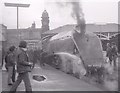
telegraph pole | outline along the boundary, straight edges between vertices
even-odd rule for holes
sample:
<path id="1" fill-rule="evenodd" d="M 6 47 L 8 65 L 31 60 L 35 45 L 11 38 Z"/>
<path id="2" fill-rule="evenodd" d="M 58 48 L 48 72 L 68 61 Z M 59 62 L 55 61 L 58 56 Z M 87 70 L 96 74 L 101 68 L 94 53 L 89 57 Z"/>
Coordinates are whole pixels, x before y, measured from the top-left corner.
<path id="1" fill-rule="evenodd" d="M 5 3 L 3 4 L 7 7 L 16 7 L 17 9 L 17 29 L 19 29 L 19 18 L 18 20 L 19 16 L 19 7 L 23 7 L 26 8 L 30 6 L 30 4 L 26 4 L 14 3 Z"/>
<path id="2" fill-rule="evenodd" d="M 17 9 L 17 29 L 19 29 L 19 19 L 18 18 L 19 14 L 18 10 L 19 12 L 18 6 Z"/>

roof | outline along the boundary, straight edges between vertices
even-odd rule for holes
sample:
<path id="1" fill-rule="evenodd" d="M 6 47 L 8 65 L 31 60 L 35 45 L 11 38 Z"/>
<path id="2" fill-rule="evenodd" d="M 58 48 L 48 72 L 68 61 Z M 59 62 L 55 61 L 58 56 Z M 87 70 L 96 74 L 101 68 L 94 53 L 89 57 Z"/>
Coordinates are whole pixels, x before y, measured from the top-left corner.
<path id="1" fill-rule="evenodd" d="M 48 13 L 45 9 L 42 14 L 42 17 L 49 17 Z"/>
<path id="2" fill-rule="evenodd" d="M 64 31 L 66 32 L 62 32 L 54 36 L 50 39 L 50 41 L 58 39 L 63 39 L 68 38 L 72 36 L 72 31 Z"/>
<path id="3" fill-rule="evenodd" d="M 44 32 L 43 34 L 54 34 L 66 31 L 70 31 L 73 30 L 75 25 L 70 24 L 69 26 L 69 24 L 67 25 L 61 26 L 57 28 Z"/>
<path id="4" fill-rule="evenodd" d="M 110 23 L 106 24 L 102 24 L 104 25 L 100 24 L 101 25 L 97 24 L 86 24 L 86 32 L 118 32 L 118 24 Z M 43 34 L 55 34 L 66 31 L 72 31 L 74 29 L 75 25 L 76 24 L 69 24 L 67 25 L 61 26 L 57 28 L 44 32 Z"/>
<path id="5" fill-rule="evenodd" d="M 41 31 L 43 29 L 39 28 L 31 29 L 27 28 L 29 29 L 7 29 L 7 32 L 12 32 L 21 31 L 21 32 L 25 31 L 29 32 L 27 31 Z"/>
<path id="6" fill-rule="evenodd" d="M 50 41 L 55 40 L 59 40 L 57 39 L 62 40 L 67 39 L 72 37 L 74 32 L 74 30 L 70 31 L 61 32 L 53 36 L 50 40 Z M 90 32 L 87 32 L 84 34 L 88 35 L 89 33 L 89 36 L 92 36 L 90 37 L 95 36 L 95 34 Z"/>
<path id="7" fill-rule="evenodd" d="M 7 26 L 3 25 L 5 24 L 0 24 L 0 30 L 2 28 L 3 29 L 7 29 Z"/>
<path id="8" fill-rule="evenodd" d="M 104 25 L 100 24 L 87 24 L 86 27 L 86 31 L 89 32 L 118 32 L 118 24 L 110 23 L 106 24 L 102 24 Z"/>

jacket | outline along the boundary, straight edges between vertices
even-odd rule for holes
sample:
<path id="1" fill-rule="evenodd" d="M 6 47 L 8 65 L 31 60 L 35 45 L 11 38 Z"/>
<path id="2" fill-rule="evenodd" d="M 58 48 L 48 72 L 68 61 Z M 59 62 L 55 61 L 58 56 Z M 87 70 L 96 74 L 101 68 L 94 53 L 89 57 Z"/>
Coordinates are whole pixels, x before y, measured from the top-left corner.
<path id="1" fill-rule="evenodd" d="M 31 64 L 30 64 L 27 52 L 25 51 L 21 48 L 18 50 L 17 57 L 17 72 L 20 73 L 30 72 L 31 70 Z"/>
<path id="2" fill-rule="evenodd" d="M 15 54 L 13 52 L 9 52 L 6 56 L 6 62 L 7 60 L 6 65 L 9 66 L 15 66 Z"/>
<path id="3" fill-rule="evenodd" d="M 106 57 L 111 57 L 112 55 L 112 48 L 110 47 L 108 47 L 106 51 Z"/>
<path id="4" fill-rule="evenodd" d="M 117 47 L 114 45 L 112 48 L 111 53 L 112 51 L 112 56 L 117 56 Z"/>

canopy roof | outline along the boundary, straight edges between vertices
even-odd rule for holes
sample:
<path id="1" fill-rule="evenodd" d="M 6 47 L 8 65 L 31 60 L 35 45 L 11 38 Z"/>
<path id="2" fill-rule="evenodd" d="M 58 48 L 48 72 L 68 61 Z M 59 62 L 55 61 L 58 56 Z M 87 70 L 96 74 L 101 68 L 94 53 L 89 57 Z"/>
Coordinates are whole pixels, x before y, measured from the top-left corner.
<path id="1" fill-rule="evenodd" d="M 66 32 L 62 32 L 54 36 L 50 39 L 50 41 L 58 39 L 62 39 L 69 38 L 72 36 L 72 31 L 64 31 Z"/>

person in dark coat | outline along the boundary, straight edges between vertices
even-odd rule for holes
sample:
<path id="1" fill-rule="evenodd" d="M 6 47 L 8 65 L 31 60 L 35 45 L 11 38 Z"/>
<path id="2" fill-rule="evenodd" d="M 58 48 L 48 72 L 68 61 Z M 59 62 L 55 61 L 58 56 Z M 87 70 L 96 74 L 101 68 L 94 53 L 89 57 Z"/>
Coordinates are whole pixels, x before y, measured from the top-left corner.
<path id="1" fill-rule="evenodd" d="M 12 85 L 13 83 L 14 81 L 15 83 L 15 63 L 16 65 L 15 60 L 15 51 L 14 53 L 15 49 L 15 46 L 11 46 L 9 49 L 9 54 L 8 54 L 6 59 L 7 61 L 6 65 L 7 63 L 8 72 L 8 85 Z"/>
<path id="2" fill-rule="evenodd" d="M 32 89 L 29 77 L 29 73 L 27 73 L 31 71 L 31 68 L 32 64 L 33 63 L 29 62 L 29 60 L 27 52 L 27 42 L 25 41 L 21 41 L 19 45 L 19 50 L 16 52 L 18 52 L 17 55 L 17 68 L 18 76 L 16 82 L 15 82 L 10 90 L 10 93 L 12 93 L 16 92 L 17 87 L 18 87 L 22 80 L 24 81 L 26 91 L 30 93 L 32 93 Z"/>
<path id="3" fill-rule="evenodd" d="M 112 50 L 111 52 L 112 49 L 110 43 L 107 43 L 106 56 L 107 57 L 109 58 L 110 65 L 112 65 Z"/>
<path id="4" fill-rule="evenodd" d="M 117 65 L 116 64 L 116 60 L 118 55 L 117 48 L 116 44 L 113 42 L 112 43 L 112 48 L 111 46 L 112 50 L 111 48 L 112 55 L 112 59 L 114 66 L 115 69 Z"/>

